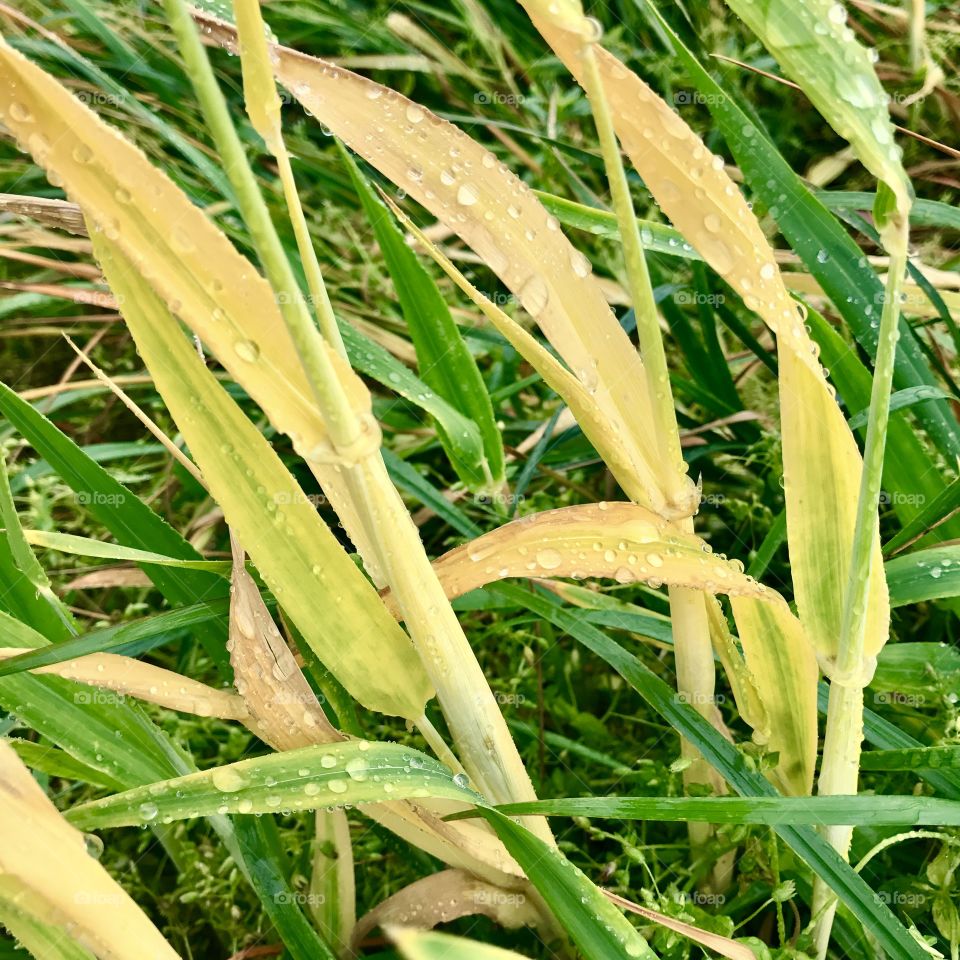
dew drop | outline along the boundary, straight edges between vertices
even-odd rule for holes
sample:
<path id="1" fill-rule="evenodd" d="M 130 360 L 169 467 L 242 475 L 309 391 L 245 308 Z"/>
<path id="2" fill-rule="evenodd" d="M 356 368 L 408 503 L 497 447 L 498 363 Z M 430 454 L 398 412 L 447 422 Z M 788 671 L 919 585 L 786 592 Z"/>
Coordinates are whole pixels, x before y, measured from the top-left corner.
<path id="1" fill-rule="evenodd" d="M 241 359 L 247 362 L 254 362 L 260 357 L 260 350 L 257 344 L 251 340 L 239 340 L 234 345 L 235 352 Z"/>
<path id="2" fill-rule="evenodd" d="M 457 202 L 463 206 L 470 206 L 476 203 L 479 198 L 479 193 L 476 187 L 470 183 L 466 183 L 461 185 L 457 193 Z"/>

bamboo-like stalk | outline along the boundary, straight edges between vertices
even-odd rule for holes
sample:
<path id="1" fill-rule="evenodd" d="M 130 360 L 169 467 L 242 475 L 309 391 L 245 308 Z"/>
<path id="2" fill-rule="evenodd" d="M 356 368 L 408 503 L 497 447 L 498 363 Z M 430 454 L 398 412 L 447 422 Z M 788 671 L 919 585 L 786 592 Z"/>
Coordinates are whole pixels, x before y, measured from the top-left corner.
<path id="1" fill-rule="evenodd" d="M 647 386 L 654 418 L 654 434 L 662 466 L 661 479 L 669 502 L 681 505 L 689 500 L 689 486 L 682 454 L 667 361 L 645 255 L 609 106 L 593 48 L 600 35 L 586 39 L 582 48 L 586 89 L 598 135 L 613 206 L 619 224 L 627 283 L 635 313 L 640 353 L 647 370 Z M 696 504 L 690 504 L 690 513 L 694 512 Z"/>
<path id="2" fill-rule="evenodd" d="M 657 445 L 665 470 L 662 477 L 668 502 L 680 506 L 689 502 L 690 486 L 682 453 L 667 361 L 643 246 L 616 134 L 593 47 L 599 36 L 587 36 L 582 48 L 585 88 L 591 105 L 623 246 L 625 274 L 637 322 L 639 349 L 648 374 L 647 380 Z M 714 698 L 716 674 L 705 599 L 701 592 L 681 587 L 669 587 L 678 694 L 718 729 L 721 725 Z M 726 792 L 723 780 L 685 740 L 681 747 L 684 758 L 689 761 L 683 773 L 684 785 L 709 784 L 718 795 Z M 701 849 L 714 833 L 711 824 L 689 823 L 688 828 L 692 847 Z M 732 857 L 726 857 L 711 871 L 710 886 L 724 888 L 731 877 Z M 689 516 L 681 525 L 692 533 L 694 523 Z M 696 510 L 696 502 L 688 504 L 691 515 Z"/>
<path id="3" fill-rule="evenodd" d="M 495 803 L 535 799 L 533 788 L 491 689 L 436 575 L 408 512 L 385 467 L 376 444 L 364 443 L 364 424 L 359 423 L 330 362 L 330 352 L 311 319 L 261 195 L 200 40 L 183 0 L 165 0 L 165 7 L 213 137 L 266 272 L 281 302 L 283 316 L 304 366 L 331 437 L 353 505 L 377 553 L 410 634 L 434 686 L 461 761 L 476 787 Z M 322 312 L 329 303 L 318 266 L 309 271 L 322 294 L 314 297 Z M 550 843 L 553 837 L 543 818 L 530 819 L 528 826 Z M 324 326 L 336 325 L 331 310 Z"/>
<path id="4" fill-rule="evenodd" d="M 890 261 L 879 333 L 850 570 L 845 592 L 838 652 L 829 674 L 831 681 L 826 730 L 818 789 L 819 795 L 852 795 L 858 792 L 859 767 L 863 728 L 863 690 L 871 678 L 874 667 L 864 656 L 866 609 L 876 535 L 890 397 L 899 331 L 900 304 L 907 260 L 908 228 L 905 223 L 890 232 Z M 819 959 L 826 958 L 838 898 L 818 877 L 814 885 L 813 913 L 816 918 L 814 939 Z M 840 855 L 847 859 L 853 831 L 851 827 L 833 826 L 823 831 Z"/>

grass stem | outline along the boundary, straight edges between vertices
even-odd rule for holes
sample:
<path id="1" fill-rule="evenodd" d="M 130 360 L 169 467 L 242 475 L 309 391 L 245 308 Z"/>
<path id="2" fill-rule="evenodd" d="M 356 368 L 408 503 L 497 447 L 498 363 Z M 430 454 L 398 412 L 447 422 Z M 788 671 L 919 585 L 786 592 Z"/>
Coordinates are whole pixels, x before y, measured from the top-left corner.
<path id="1" fill-rule="evenodd" d="M 874 666 L 865 656 L 865 637 L 868 598 L 874 555 L 890 399 L 899 330 L 900 304 L 907 259 L 908 234 L 906 226 L 892 234 L 889 269 L 880 324 L 872 389 L 850 569 L 844 595 L 839 650 L 833 666 L 826 731 L 818 790 L 820 795 L 857 794 L 860 752 L 863 735 L 863 690 L 872 675 Z M 814 938 L 819 959 L 826 958 L 837 900 L 834 894 L 818 879 L 815 884 L 813 908 L 816 919 Z M 845 827 L 826 828 L 825 834 L 843 858 L 848 858 L 853 829 Z"/>

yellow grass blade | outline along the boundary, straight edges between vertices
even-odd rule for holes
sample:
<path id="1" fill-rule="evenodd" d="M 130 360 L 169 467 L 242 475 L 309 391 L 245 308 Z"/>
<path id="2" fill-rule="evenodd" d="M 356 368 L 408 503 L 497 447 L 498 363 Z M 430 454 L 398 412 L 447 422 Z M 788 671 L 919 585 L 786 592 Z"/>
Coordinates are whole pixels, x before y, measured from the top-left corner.
<path id="1" fill-rule="evenodd" d="M 712 645 L 726 673 L 740 716 L 754 731 L 753 739 L 760 744 L 768 743 L 770 735 L 770 722 L 758 683 L 747 664 L 730 631 L 722 608 L 718 600 L 712 599 L 706 606 Z"/>
<path id="2" fill-rule="evenodd" d="M 227 691 L 213 688 L 177 673 L 128 657 L 114 654 L 97 653 L 33 669 L 32 673 L 54 675 L 114 692 L 122 699 L 127 696 L 151 702 L 169 709 L 192 714 L 197 716 L 246 721 L 249 715 L 241 698 Z M 27 652 L 31 648 L 3 648 L 0 652 L 0 660 Z"/>
<path id="3" fill-rule="evenodd" d="M 275 154 L 282 149 L 281 106 L 268 57 L 264 25 L 260 11 L 260 0 L 234 0 L 233 7 L 241 40 L 240 51 L 243 62 L 243 81 L 245 106 L 253 126 L 266 143 L 271 152 Z"/>
<path id="4" fill-rule="evenodd" d="M 274 76 L 316 117 L 361 156 L 435 215 L 467 243 L 517 296 L 617 431 L 626 456 L 641 478 L 653 472 L 660 481 L 655 489 L 624 477 L 629 496 L 669 516 L 689 515 L 697 499 L 691 482 L 681 503 L 667 503 L 662 490 L 669 488 L 669 467 L 658 460 L 649 433 L 650 416 L 644 368 L 635 349 L 611 313 L 583 255 L 575 250 L 529 188 L 465 133 L 394 91 L 335 66 L 276 45 L 272 48 Z M 208 36 L 231 48 L 236 43 L 234 27 L 203 14 L 196 14 Z"/>
<path id="5" fill-rule="evenodd" d="M 0 40 L 0 70 L 7 79 L 0 91 L 0 116 L 25 149 L 61 182 L 73 201 L 78 202 L 111 242 L 115 242 L 172 310 L 189 326 L 260 406 L 277 429 L 289 435 L 310 466 L 375 578 L 379 575 L 374 553 L 345 491 L 326 430 L 300 362 L 285 330 L 280 305 L 270 286 L 254 267 L 164 173 L 152 166 L 145 156 L 52 78 Z M 357 454 L 378 446 L 380 430 L 371 416 L 369 391 L 332 349 L 330 360 L 364 429 Z"/>
<path id="6" fill-rule="evenodd" d="M 712 267 L 777 334 L 781 377 L 781 411 L 788 526 L 795 594 L 806 632 L 821 658 L 835 656 L 842 617 L 842 588 L 849 570 L 862 464 L 857 446 L 819 366 L 814 345 L 806 332 L 800 307 L 789 297 L 770 247 L 756 219 L 718 157 L 714 157 L 688 125 L 634 73 L 604 49 L 596 47 L 597 59 L 618 136 L 624 149 L 666 215 Z M 577 79 L 582 71 L 575 55 L 581 38 L 546 13 L 546 3 L 521 0 L 539 31 Z M 872 576 L 867 648 L 874 656 L 887 639 L 889 615 L 877 536 Z"/>
<path id="7" fill-rule="evenodd" d="M 65 821 L 9 745 L 0 739 L 0 900 L 14 904 L 17 911 L 64 932 L 103 960 L 141 960 L 145 956 L 161 960 L 177 960 L 177 954 L 129 896 L 88 853 L 83 834 Z"/>
<path id="8" fill-rule="evenodd" d="M 507 524 L 443 555 L 433 565 L 448 597 L 456 597 L 491 582 L 510 577 L 541 577 L 609 578 L 621 583 L 645 582 L 652 585 L 678 585 L 719 593 L 739 594 L 783 603 L 777 594 L 743 573 L 741 564 L 708 554 L 706 544 L 641 506 L 623 501 L 566 507 L 534 514 Z"/>
<path id="9" fill-rule="evenodd" d="M 731 602 L 746 663 L 756 680 L 765 710 L 769 733 L 767 741 L 770 751 L 780 753 L 780 762 L 773 772 L 778 787 L 787 794 L 801 796 L 811 794 L 817 756 L 818 734 L 817 692 L 818 666 L 814 650 L 806 638 L 802 625 L 785 604 L 760 603 L 748 597 L 732 596 Z"/>
<path id="10" fill-rule="evenodd" d="M 250 548 L 251 556 L 270 588 L 315 652 L 353 696 L 370 709 L 414 719 L 420 716 L 432 691 L 415 650 L 376 597 L 374 590 L 347 556 L 269 444 L 212 375 L 162 303 L 113 242 L 94 233 L 95 248 L 110 285 L 121 301 L 125 318 L 138 347 L 228 523 Z M 327 611 L 321 623 L 317 616 L 318 607 Z"/>
<path id="11" fill-rule="evenodd" d="M 442 923 L 449 923 L 463 916 L 485 916 L 499 925 L 509 929 L 536 925 L 540 919 L 528 895 L 518 891 L 511 893 L 460 870 L 446 870 L 417 880 L 381 902 L 358 921 L 351 940 L 351 949 L 357 953 L 361 942 L 376 928 L 407 927 L 428 930 Z"/>
<path id="12" fill-rule="evenodd" d="M 398 927 L 389 927 L 386 931 L 391 940 L 395 943 L 403 960 L 450 960 L 455 957 L 459 960 L 526 960 L 526 956 L 515 952 L 461 937 L 442 933 L 427 932 L 413 928 Z"/>

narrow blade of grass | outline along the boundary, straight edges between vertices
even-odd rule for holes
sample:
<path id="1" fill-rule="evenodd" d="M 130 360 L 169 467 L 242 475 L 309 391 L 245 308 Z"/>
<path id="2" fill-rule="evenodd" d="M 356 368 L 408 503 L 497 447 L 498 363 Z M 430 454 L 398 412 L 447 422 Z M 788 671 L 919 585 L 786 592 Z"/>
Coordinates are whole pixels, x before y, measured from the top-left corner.
<path id="1" fill-rule="evenodd" d="M 669 797 L 594 797 L 548 800 L 521 804 L 501 805 L 497 809 L 506 816 L 539 814 L 549 816 L 574 816 L 653 821 L 695 821 L 776 825 L 810 825 L 908 826 L 923 825 L 955 826 L 960 824 L 960 804 L 950 800 L 909 796 L 834 796 L 830 797 L 717 797 L 703 798 Z"/>
<path id="2" fill-rule="evenodd" d="M 641 935 L 626 919 L 621 912 L 579 869 L 556 850 L 552 849 L 517 823 L 493 809 L 482 808 L 478 811 L 495 829 L 507 848 L 524 870 L 586 960 L 607 960 L 614 957 L 642 958 L 646 960 L 656 960 L 656 955 Z"/>
<path id="3" fill-rule="evenodd" d="M 457 451 L 445 429 L 440 435 L 457 472 L 473 491 L 494 491 L 504 483 L 504 458 L 502 437 L 495 421 L 492 404 L 475 360 L 466 345 L 435 282 L 421 265 L 347 150 L 341 148 L 341 152 L 391 278 L 416 349 L 421 379 L 478 427 L 483 446 L 469 460 Z"/>
<path id="4" fill-rule="evenodd" d="M 885 568 L 890 591 L 891 604 L 895 607 L 930 600 L 960 596 L 960 544 L 922 550 L 898 556 L 886 563 Z"/>
<path id="5" fill-rule="evenodd" d="M 433 797 L 472 803 L 480 798 L 441 764 L 420 752 L 396 744 L 359 741 L 350 742 L 312 746 L 245 760 L 160 783 L 155 783 L 73 807 L 66 816 L 78 827 L 89 829 L 186 819 L 217 813 L 260 814 L 350 804 L 382 803 L 387 801 Z"/>

